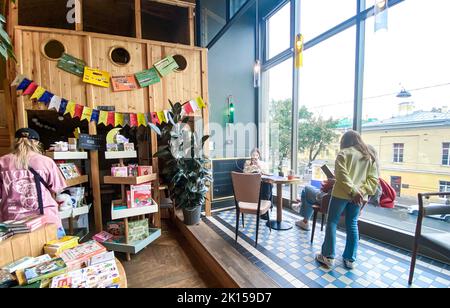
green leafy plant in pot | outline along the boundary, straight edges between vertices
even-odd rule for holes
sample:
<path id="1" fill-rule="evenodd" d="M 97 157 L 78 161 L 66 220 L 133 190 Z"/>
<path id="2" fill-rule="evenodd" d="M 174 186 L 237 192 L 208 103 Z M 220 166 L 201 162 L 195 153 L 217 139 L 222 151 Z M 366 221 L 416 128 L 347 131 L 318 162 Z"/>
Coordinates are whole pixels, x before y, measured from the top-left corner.
<path id="1" fill-rule="evenodd" d="M 183 211 L 185 224 L 190 225 L 194 225 L 199 223 L 201 218 L 201 211 L 206 202 L 207 194 L 209 190 L 209 184 L 213 181 L 210 167 L 211 161 L 201 153 L 205 143 L 210 137 L 205 135 L 200 141 L 196 133 L 192 132 L 188 123 L 190 118 L 183 115 L 183 108 L 184 104 L 170 102 L 172 109 L 171 114 L 172 120 L 161 129 L 161 144 L 165 144 L 158 149 L 154 156 L 160 158 L 166 164 L 162 171 L 162 177 L 169 183 L 169 188 L 170 196 L 177 208 L 181 208 Z"/>

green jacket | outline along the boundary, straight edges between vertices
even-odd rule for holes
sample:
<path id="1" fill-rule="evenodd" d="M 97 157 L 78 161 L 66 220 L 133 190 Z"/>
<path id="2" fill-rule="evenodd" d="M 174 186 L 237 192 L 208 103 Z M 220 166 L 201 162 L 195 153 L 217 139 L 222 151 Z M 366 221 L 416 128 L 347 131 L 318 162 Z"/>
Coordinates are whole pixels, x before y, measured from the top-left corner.
<path id="1" fill-rule="evenodd" d="M 352 200 L 356 193 L 359 192 L 365 197 L 374 195 L 378 186 L 378 171 L 376 165 L 376 163 L 371 160 L 366 160 L 361 153 L 356 148 L 352 147 L 343 150 L 339 153 L 336 160 L 335 171 L 336 182 L 331 196 L 341 199 L 348 200 Z"/>

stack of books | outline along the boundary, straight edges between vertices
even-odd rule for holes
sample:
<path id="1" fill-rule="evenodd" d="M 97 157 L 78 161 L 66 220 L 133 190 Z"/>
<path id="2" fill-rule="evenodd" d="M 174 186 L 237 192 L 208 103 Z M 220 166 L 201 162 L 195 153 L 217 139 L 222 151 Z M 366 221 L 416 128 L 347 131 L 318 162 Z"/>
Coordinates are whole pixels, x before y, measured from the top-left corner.
<path id="1" fill-rule="evenodd" d="M 26 268 L 23 272 L 23 277 L 25 278 L 26 284 L 32 284 L 36 282 L 41 281 L 47 280 L 65 273 L 67 270 L 67 266 L 62 258 L 57 258 L 40 264 L 33 267 Z M 20 276 L 18 274 L 18 279 Z M 20 278 L 19 281 L 20 283 Z"/>
<path id="2" fill-rule="evenodd" d="M 0 227 L 3 232 L 9 232 L 13 234 L 13 235 L 26 233 L 30 233 L 45 225 L 47 221 L 45 216 L 36 215 L 32 216 L 19 220 L 14 220 L 7 221 L 0 223 Z"/>
<path id="3" fill-rule="evenodd" d="M 63 252 L 66 250 L 71 249 L 77 246 L 79 242 L 79 238 L 74 236 L 65 236 L 63 238 L 49 242 L 44 246 L 44 252 L 54 257 L 54 256 L 58 256 Z"/>
<path id="4" fill-rule="evenodd" d="M 80 245 L 74 248 L 63 251 L 60 255 L 71 271 L 80 269 L 86 266 L 91 258 L 102 253 L 106 252 L 106 248 L 97 242 L 95 241 L 90 241 Z"/>
<path id="5" fill-rule="evenodd" d="M 0 242 L 4 241 L 14 235 L 14 233 L 5 228 L 0 228 Z"/>

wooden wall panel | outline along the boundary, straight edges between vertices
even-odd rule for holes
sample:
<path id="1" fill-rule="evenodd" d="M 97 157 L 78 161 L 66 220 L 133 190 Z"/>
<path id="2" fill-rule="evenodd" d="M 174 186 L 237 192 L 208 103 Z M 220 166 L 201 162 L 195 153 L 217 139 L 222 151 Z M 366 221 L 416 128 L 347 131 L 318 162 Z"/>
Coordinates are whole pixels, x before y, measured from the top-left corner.
<path id="1" fill-rule="evenodd" d="M 113 76 L 118 76 L 126 74 L 133 74 L 147 68 L 146 65 L 147 60 L 146 53 L 146 48 L 145 44 L 116 40 L 111 40 L 100 38 L 92 38 L 92 65 L 96 68 L 108 71 Z M 116 106 L 116 111 L 123 112 L 148 112 L 148 100 L 147 89 L 141 89 L 133 91 L 119 92 L 113 92 L 112 88 L 108 89 L 99 87 L 94 87 L 94 99 L 96 105 L 105 106 Z M 130 54 L 131 58 L 130 63 L 124 66 L 120 66 L 111 62 L 109 55 L 112 48 L 117 46 L 125 48 Z"/>
<path id="2" fill-rule="evenodd" d="M 201 52 L 194 50 L 189 50 L 182 48 L 163 47 L 164 56 L 171 55 L 181 55 L 186 58 L 188 65 L 185 71 L 173 73 L 164 78 L 165 88 L 165 98 L 164 105 L 167 109 L 168 105 L 168 98 L 174 102 L 184 102 L 190 99 L 194 99 L 202 94 L 201 92 L 202 88 L 201 81 L 202 83 L 201 66 Z"/>
<path id="3" fill-rule="evenodd" d="M 21 72 L 26 76 L 30 76 L 34 80 L 57 95 L 62 96 L 67 99 L 71 99 L 80 104 L 84 105 L 86 101 L 85 86 L 79 77 L 61 70 L 57 68 L 57 61 L 51 60 L 43 55 L 41 51 L 46 42 L 53 39 L 61 42 L 65 46 L 66 52 L 78 58 L 83 59 L 83 38 L 79 36 L 59 34 L 43 32 L 43 33 L 27 31 L 22 31 L 22 49 Z M 30 100 L 25 100 L 25 104 L 27 109 L 32 107 Z"/>

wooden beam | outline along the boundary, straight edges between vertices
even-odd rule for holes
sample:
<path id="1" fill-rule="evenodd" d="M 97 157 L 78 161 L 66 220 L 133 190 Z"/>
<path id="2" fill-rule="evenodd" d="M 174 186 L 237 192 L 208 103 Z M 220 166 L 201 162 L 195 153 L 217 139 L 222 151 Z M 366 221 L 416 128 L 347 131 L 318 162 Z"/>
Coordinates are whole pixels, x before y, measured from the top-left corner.
<path id="1" fill-rule="evenodd" d="M 75 28 L 76 31 L 83 31 L 83 0 L 75 0 L 76 17 Z"/>
<path id="2" fill-rule="evenodd" d="M 135 24 L 136 38 L 141 39 L 142 39 L 142 26 L 141 7 L 141 0 L 135 0 Z"/>
<path id="3" fill-rule="evenodd" d="M 92 187 L 93 193 L 94 205 L 95 227 L 96 232 L 100 232 L 103 230 L 102 211 L 102 206 L 100 185 L 99 156 L 98 151 L 90 151 L 90 159 L 91 175 L 90 179 Z M 92 39 L 90 36 L 86 36 L 84 46 L 84 57 L 87 64 L 92 67 L 93 63 L 92 50 Z M 86 93 L 87 105 L 91 108 L 96 108 L 96 105 L 93 85 L 87 84 L 86 87 Z M 94 122 L 89 122 L 89 135 L 97 135 L 97 124 Z"/>
<path id="4" fill-rule="evenodd" d="M 152 0 L 150 1 L 171 5 L 182 7 L 190 7 L 195 8 L 196 6 L 195 2 L 191 2 L 179 0 Z"/>
<path id="5" fill-rule="evenodd" d="M 193 46 L 195 45 L 195 8 L 191 7 L 189 9 L 189 31 L 190 41 L 190 45 Z"/>
<path id="6" fill-rule="evenodd" d="M 201 93 L 202 97 L 207 104 L 207 108 L 202 109 L 203 125 L 203 135 L 210 135 L 209 118 L 209 110 L 210 106 L 209 102 L 208 81 L 208 69 L 207 50 L 203 50 L 201 53 L 201 78 L 202 82 L 201 83 L 202 91 Z M 212 215 L 211 209 L 212 193 L 213 192 L 209 191 L 207 196 L 207 200 L 205 206 L 205 211 L 207 217 Z M 209 146 L 209 142 L 205 142 L 204 153 L 208 158 L 210 153 Z M 209 187 L 212 188 L 212 186 Z"/>

